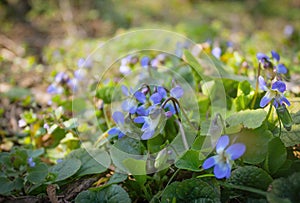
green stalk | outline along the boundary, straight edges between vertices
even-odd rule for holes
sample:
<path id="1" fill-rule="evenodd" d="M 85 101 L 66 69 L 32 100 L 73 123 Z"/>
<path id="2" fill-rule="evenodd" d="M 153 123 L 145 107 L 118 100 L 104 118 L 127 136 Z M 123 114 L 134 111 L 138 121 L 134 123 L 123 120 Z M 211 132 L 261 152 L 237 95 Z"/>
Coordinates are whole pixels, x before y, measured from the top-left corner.
<path id="1" fill-rule="evenodd" d="M 189 145 L 188 145 L 186 137 L 182 124 L 179 120 L 176 120 L 177 124 L 179 125 L 179 129 L 182 139 L 185 149 L 188 150 L 189 149 Z"/>
<path id="2" fill-rule="evenodd" d="M 268 119 L 272 111 L 272 109 L 273 105 L 272 107 L 273 100 L 272 100 L 269 105 L 270 105 L 267 116 L 265 120 L 269 120 Z"/>
<path id="3" fill-rule="evenodd" d="M 167 187 L 172 181 L 177 174 L 179 173 L 180 169 L 177 169 L 171 177 L 168 182 L 164 189 L 161 193 L 158 198 L 160 198 L 160 197 L 164 192 Z"/>
<path id="4" fill-rule="evenodd" d="M 253 193 L 261 195 L 265 197 L 267 196 L 267 192 L 254 188 L 246 186 L 239 185 L 235 185 L 227 183 L 220 183 L 220 185 L 225 187 L 230 188 L 241 190 Z"/>

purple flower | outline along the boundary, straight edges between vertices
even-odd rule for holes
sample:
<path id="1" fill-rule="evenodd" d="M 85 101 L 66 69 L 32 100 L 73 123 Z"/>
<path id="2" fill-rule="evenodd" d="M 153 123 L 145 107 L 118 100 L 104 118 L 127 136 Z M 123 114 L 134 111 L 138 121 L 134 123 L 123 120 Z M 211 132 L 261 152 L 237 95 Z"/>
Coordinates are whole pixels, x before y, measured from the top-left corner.
<path id="1" fill-rule="evenodd" d="M 287 37 L 291 37 L 293 35 L 294 31 L 294 27 L 291 25 L 286 25 L 284 28 L 284 35 Z"/>
<path id="2" fill-rule="evenodd" d="M 130 57 L 126 57 L 121 60 L 121 65 L 119 69 L 120 71 L 123 75 L 127 75 L 131 73 L 131 70 L 129 66 L 130 61 Z"/>
<path id="3" fill-rule="evenodd" d="M 132 89 L 129 91 L 127 87 L 123 85 L 121 88 L 121 89 L 123 93 L 127 98 L 122 104 L 122 108 L 123 110 L 132 114 L 136 113 L 136 110 L 137 112 L 139 102 L 143 104 L 146 102 L 146 97 L 142 92 L 138 91 L 134 93 Z"/>
<path id="4" fill-rule="evenodd" d="M 245 152 L 246 148 L 244 144 L 240 143 L 236 143 L 229 146 L 229 137 L 226 135 L 222 135 L 219 139 L 217 143 L 216 148 L 217 155 L 210 157 L 204 161 L 203 165 L 201 166 L 205 169 L 208 169 L 212 167 L 214 167 L 214 171 L 213 171 L 217 179 L 228 178 L 230 177 L 233 161 L 241 157 Z"/>
<path id="5" fill-rule="evenodd" d="M 25 127 L 27 124 L 25 120 L 24 119 L 20 119 L 18 122 L 18 126 L 21 128 Z"/>
<path id="6" fill-rule="evenodd" d="M 271 50 L 272 57 L 275 61 L 274 71 L 277 73 L 282 74 L 286 74 L 287 72 L 287 68 L 281 63 L 279 63 L 280 59 L 280 55 L 276 52 L 272 50 L 272 52 Z"/>
<path id="7" fill-rule="evenodd" d="M 141 58 L 140 63 L 143 68 L 147 68 L 148 67 L 150 62 L 150 58 L 147 56 L 145 56 Z"/>
<path id="8" fill-rule="evenodd" d="M 50 94 L 62 94 L 64 90 L 63 87 L 57 85 L 53 83 L 49 85 L 47 89 L 47 92 Z"/>
<path id="9" fill-rule="evenodd" d="M 271 53 L 274 64 L 271 63 L 270 59 L 271 58 L 266 55 L 262 53 L 257 53 L 257 58 L 261 64 L 262 64 L 264 68 L 273 68 L 274 72 L 278 73 L 279 74 L 286 74 L 287 72 L 287 68 L 283 65 L 285 64 L 279 63 L 280 59 L 280 55 L 276 52 L 272 50 Z"/>
<path id="10" fill-rule="evenodd" d="M 68 81 L 69 80 L 69 76 L 65 73 L 64 72 L 60 72 L 56 74 L 55 78 L 55 82 L 58 83 L 63 83 Z"/>
<path id="11" fill-rule="evenodd" d="M 124 116 L 122 112 L 117 111 L 113 113 L 112 117 L 114 121 L 115 121 L 118 126 L 116 127 L 111 128 L 108 132 L 109 135 L 118 135 L 118 137 L 119 139 L 125 136 L 124 130 L 123 130 L 125 122 Z"/>
<path id="12" fill-rule="evenodd" d="M 184 92 L 184 90 L 179 86 L 177 86 L 173 88 L 170 90 L 170 95 L 175 98 L 178 99 L 179 99 L 183 96 Z"/>
<path id="13" fill-rule="evenodd" d="M 75 92 L 78 90 L 79 86 L 79 80 L 77 78 L 74 78 L 70 79 L 67 83 L 67 84 L 71 89 L 74 93 Z"/>
<path id="14" fill-rule="evenodd" d="M 143 133 L 141 137 L 142 140 L 147 140 L 151 138 L 152 138 L 155 133 L 155 131 L 162 121 L 163 116 L 162 111 L 160 108 L 155 108 L 151 110 L 148 116 L 139 116 L 134 119 L 134 122 L 137 123 L 143 123 L 141 130 Z"/>
<path id="15" fill-rule="evenodd" d="M 83 80 L 85 77 L 87 73 L 85 69 L 79 69 L 75 71 L 74 72 L 74 77 L 79 80 Z"/>
<path id="16" fill-rule="evenodd" d="M 262 76 L 259 76 L 259 85 L 261 89 L 267 92 L 263 98 L 261 99 L 260 104 L 261 107 L 264 107 L 273 100 L 273 105 L 277 108 L 285 103 L 286 104 L 289 106 L 291 104 L 283 94 L 286 90 L 286 86 L 284 82 L 280 81 L 277 81 L 273 83 L 271 89 L 268 88 L 264 79 Z"/>
<path id="17" fill-rule="evenodd" d="M 222 51 L 220 47 L 215 47 L 214 49 L 213 47 L 212 54 L 212 55 L 219 59 L 220 59 Z"/>
<path id="18" fill-rule="evenodd" d="M 34 162 L 32 157 L 29 157 L 27 160 L 28 165 L 31 167 L 35 167 L 36 163 Z"/>
<path id="19" fill-rule="evenodd" d="M 91 68 L 92 66 L 93 65 L 91 60 L 89 59 L 80 58 L 77 63 L 77 66 L 80 68 L 84 67 L 87 68 Z"/>
<path id="20" fill-rule="evenodd" d="M 268 56 L 263 53 L 257 53 L 257 55 L 256 56 L 260 63 L 264 63 L 265 61 L 269 61 L 270 59 Z"/>

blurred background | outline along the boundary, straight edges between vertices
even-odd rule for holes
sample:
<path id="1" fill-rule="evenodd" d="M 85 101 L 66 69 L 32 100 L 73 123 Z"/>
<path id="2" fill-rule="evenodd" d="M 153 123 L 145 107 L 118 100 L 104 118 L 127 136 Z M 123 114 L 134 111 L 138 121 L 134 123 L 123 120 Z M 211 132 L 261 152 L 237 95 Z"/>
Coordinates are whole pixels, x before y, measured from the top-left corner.
<path id="1" fill-rule="evenodd" d="M 268 53 L 272 50 L 277 50 L 285 60 L 286 64 L 292 72 L 299 73 L 300 43 L 299 37 L 300 23 L 300 0 L 230 0 L 222 1 L 213 0 L 209 1 L 185 0 L 154 1 L 142 0 L 134 0 L 130 1 L 118 0 L 0 0 L 0 92 L 1 96 L 0 103 L 0 134 L 3 135 L 18 131 L 18 126 L 17 122 L 24 109 L 41 108 L 46 105 L 51 96 L 46 90 L 48 86 L 53 80 L 58 71 L 73 70 L 77 68 L 79 60 L 87 56 L 99 43 L 119 34 L 137 29 L 148 28 L 164 29 L 183 34 L 195 42 L 200 43 L 209 42 L 211 46 L 228 46 L 228 43 L 244 57 L 255 62 L 255 55 L 258 51 Z"/>

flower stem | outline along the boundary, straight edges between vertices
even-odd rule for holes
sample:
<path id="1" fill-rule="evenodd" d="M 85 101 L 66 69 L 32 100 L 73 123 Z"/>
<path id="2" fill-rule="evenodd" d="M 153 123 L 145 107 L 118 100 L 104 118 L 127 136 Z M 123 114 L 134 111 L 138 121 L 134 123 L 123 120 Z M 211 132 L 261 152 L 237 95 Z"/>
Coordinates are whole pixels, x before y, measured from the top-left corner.
<path id="1" fill-rule="evenodd" d="M 179 173 L 180 169 L 178 168 L 171 177 L 168 182 L 164 189 L 159 196 L 160 197 L 164 192 L 167 187 L 172 181 L 177 174 Z"/>
<path id="2" fill-rule="evenodd" d="M 271 100 L 270 104 L 271 103 L 269 108 L 268 113 L 265 120 L 269 120 L 268 119 L 272 111 L 272 106 L 273 108 L 272 104 L 273 102 Z"/>
<path id="3" fill-rule="evenodd" d="M 246 186 L 238 185 L 231 184 L 227 183 L 222 183 L 224 182 L 220 183 L 220 185 L 226 187 L 236 189 L 250 192 L 255 193 L 261 195 L 265 197 L 267 196 L 267 192 L 254 188 Z"/>
<path id="4" fill-rule="evenodd" d="M 224 135 L 225 133 L 226 135 L 226 128 L 224 119 L 223 119 L 221 114 L 219 113 L 217 113 L 216 116 L 220 118 L 223 130 L 222 129 Z"/>
<path id="5" fill-rule="evenodd" d="M 182 139 L 185 149 L 188 150 L 189 149 L 189 145 L 188 145 L 186 137 L 182 124 L 179 120 L 176 120 L 177 124 L 179 125 L 179 129 L 181 134 Z"/>
<path id="6" fill-rule="evenodd" d="M 188 123 L 193 129 L 198 130 L 191 122 L 188 117 L 186 113 L 182 107 L 181 109 L 181 106 L 179 102 L 176 98 L 172 97 L 167 98 L 163 103 L 162 102 L 161 108 L 164 108 L 166 104 L 170 101 L 172 101 L 174 107 L 176 112 L 177 117 L 178 116 L 180 122 L 181 120 L 179 116 L 179 114 L 176 104 L 177 104 L 186 120 L 188 121 Z"/>

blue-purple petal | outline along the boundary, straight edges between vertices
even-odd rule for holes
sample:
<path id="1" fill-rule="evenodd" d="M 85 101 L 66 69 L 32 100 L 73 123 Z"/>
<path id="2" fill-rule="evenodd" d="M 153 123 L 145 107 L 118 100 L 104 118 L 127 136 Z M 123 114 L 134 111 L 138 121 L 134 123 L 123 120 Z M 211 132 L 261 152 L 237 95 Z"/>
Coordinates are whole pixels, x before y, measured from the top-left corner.
<path id="1" fill-rule="evenodd" d="M 122 112 L 117 111 L 113 113 L 112 117 L 114 121 L 118 124 L 124 124 L 124 116 Z"/>
<path id="2" fill-rule="evenodd" d="M 263 77 L 261 76 L 259 76 L 258 81 L 259 81 L 259 85 L 260 89 L 264 90 L 265 91 L 269 90 L 268 89 L 265 81 Z"/>
<path id="3" fill-rule="evenodd" d="M 137 123 L 145 123 L 145 117 L 143 116 L 139 116 L 135 118 L 134 117 L 134 122 Z"/>
<path id="4" fill-rule="evenodd" d="M 119 128 L 115 127 L 114 127 L 112 128 L 108 131 L 109 136 L 110 135 L 115 135 L 120 133 L 120 132 Z"/>
<path id="5" fill-rule="evenodd" d="M 234 144 L 228 147 L 228 148 L 224 151 L 228 154 L 230 159 L 233 160 L 240 158 L 245 152 L 246 148 L 247 147 L 243 144 L 241 143 L 237 143 L 235 144 Z"/>
<path id="6" fill-rule="evenodd" d="M 132 114 L 136 113 L 137 107 L 138 106 L 133 105 L 131 106 L 130 107 L 128 112 L 131 114 Z"/>
<path id="7" fill-rule="evenodd" d="M 280 81 L 277 81 L 272 84 L 272 89 L 275 90 L 275 89 L 281 92 L 282 93 L 286 90 L 286 86 L 284 82 Z"/>
<path id="8" fill-rule="evenodd" d="M 257 55 L 256 56 L 259 61 L 265 60 L 269 60 L 269 57 L 263 53 L 257 53 Z"/>
<path id="9" fill-rule="evenodd" d="M 121 87 L 122 92 L 125 96 L 129 96 L 129 92 L 127 87 L 123 85 Z"/>
<path id="10" fill-rule="evenodd" d="M 178 99 L 182 97 L 184 93 L 184 91 L 180 86 L 176 86 L 176 87 L 171 89 L 170 91 L 170 95 L 173 97 L 177 98 Z"/>
<path id="11" fill-rule="evenodd" d="M 146 102 L 146 98 L 145 94 L 141 93 L 143 92 L 138 91 L 137 92 L 136 91 L 134 95 L 135 97 L 139 102 L 144 104 Z"/>
<path id="12" fill-rule="evenodd" d="M 280 104 L 279 103 L 277 100 L 274 100 L 273 104 L 276 109 L 278 108 Z"/>
<path id="13" fill-rule="evenodd" d="M 280 74 L 286 74 L 287 72 L 287 68 L 282 64 L 278 64 L 276 68 L 276 72 Z"/>
<path id="14" fill-rule="evenodd" d="M 267 94 L 261 99 L 260 103 L 260 107 L 262 107 L 262 108 L 266 106 L 273 98 L 267 96 L 269 95 Z"/>
<path id="15" fill-rule="evenodd" d="M 213 47 L 212 54 L 212 55 L 219 59 L 221 57 L 221 53 L 222 51 L 220 47 L 215 47 L 214 49 Z"/>
<path id="16" fill-rule="evenodd" d="M 120 139 L 126 135 L 124 133 L 120 131 L 118 135 L 118 139 Z"/>
<path id="17" fill-rule="evenodd" d="M 143 106 L 139 106 L 136 111 L 136 113 L 140 116 L 147 116 L 149 113 L 148 109 L 147 109 L 142 105 Z"/>
<path id="18" fill-rule="evenodd" d="M 214 172 L 215 176 L 217 179 L 221 179 L 226 177 L 227 179 L 230 175 L 231 170 L 231 166 L 229 164 L 225 163 L 221 162 L 223 163 L 217 163 L 214 168 Z"/>
<path id="19" fill-rule="evenodd" d="M 216 162 L 218 155 L 216 155 L 211 157 L 210 157 L 204 161 L 203 166 L 202 164 L 203 169 L 208 169 L 214 166 L 217 162 Z"/>
<path id="20" fill-rule="evenodd" d="M 145 57 L 142 57 L 140 62 L 142 67 L 148 67 L 150 62 L 150 58 L 147 56 L 143 56 Z"/>
<path id="21" fill-rule="evenodd" d="M 150 126 L 150 125 L 146 120 L 141 129 L 142 131 L 146 131 Z"/>
<path id="22" fill-rule="evenodd" d="M 165 111 L 165 116 L 168 118 L 172 117 L 173 113 L 171 111 L 167 111 L 166 113 Z"/>
<path id="23" fill-rule="evenodd" d="M 272 50 L 271 52 L 272 56 L 272 58 L 276 60 L 278 62 L 280 59 L 280 55 L 276 52 Z"/>
<path id="24" fill-rule="evenodd" d="M 158 93 L 155 93 L 150 96 L 150 100 L 151 100 L 153 104 L 159 104 L 160 103 L 162 99 L 162 95 Z"/>
<path id="25" fill-rule="evenodd" d="M 147 140 L 151 138 L 152 138 L 152 137 L 154 134 L 154 130 L 148 130 L 150 131 L 145 131 L 141 137 L 142 140 Z"/>
<path id="26" fill-rule="evenodd" d="M 229 137 L 226 135 L 221 136 L 218 140 L 218 141 L 216 145 L 216 150 L 218 154 L 220 153 L 228 146 L 229 142 Z"/>
<path id="27" fill-rule="evenodd" d="M 286 97 L 282 96 L 281 99 L 280 104 L 282 105 L 284 103 L 288 105 L 289 107 L 290 105 L 290 103 Z"/>
<path id="28" fill-rule="evenodd" d="M 161 98 L 165 98 L 167 95 L 167 93 L 164 87 L 158 86 L 157 88 L 157 92 L 163 97 Z"/>

